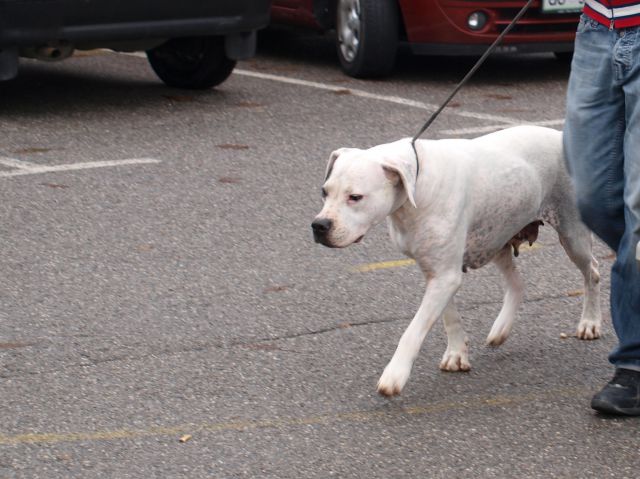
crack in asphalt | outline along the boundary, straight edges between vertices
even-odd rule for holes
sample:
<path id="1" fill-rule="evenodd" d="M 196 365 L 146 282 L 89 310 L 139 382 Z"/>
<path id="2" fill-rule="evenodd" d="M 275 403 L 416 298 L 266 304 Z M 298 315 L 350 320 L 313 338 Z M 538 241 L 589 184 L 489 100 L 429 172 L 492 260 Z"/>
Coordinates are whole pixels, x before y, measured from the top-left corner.
<path id="1" fill-rule="evenodd" d="M 214 349 L 229 350 L 242 347 L 255 350 L 291 352 L 301 354 L 300 351 L 289 349 L 260 347 L 256 345 L 265 344 L 311 336 L 315 336 L 356 327 L 360 327 L 404 321 L 410 321 L 410 317 L 388 317 L 384 318 L 352 323 L 346 322 L 323 328 L 260 338 L 228 342 L 205 342 L 191 347 L 175 348 L 165 348 L 157 351 L 136 355 L 115 355 L 111 357 L 97 358 L 85 352 L 78 353 L 84 362 L 72 362 L 61 367 L 37 371 L 28 371 L 10 370 L 7 365 L 3 366 L 4 372 L 0 372 L 0 379 L 10 379 L 56 373 L 71 368 L 85 368 L 123 361 L 137 361 L 155 357 L 159 357 L 206 351 Z M 491 301 L 476 302 L 464 308 L 458 309 L 462 313 L 470 311 L 482 306 L 502 304 L 503 300 Z M 567 294 L 534 298 L 526 300 L 522 304 L 535 303 L 548 300 L 568 299 Z M 39 341 L 34 341 L 31 345 L 36 346 Z M 7 350 L 2 352 L 6 354 L 13 354 Z"/>

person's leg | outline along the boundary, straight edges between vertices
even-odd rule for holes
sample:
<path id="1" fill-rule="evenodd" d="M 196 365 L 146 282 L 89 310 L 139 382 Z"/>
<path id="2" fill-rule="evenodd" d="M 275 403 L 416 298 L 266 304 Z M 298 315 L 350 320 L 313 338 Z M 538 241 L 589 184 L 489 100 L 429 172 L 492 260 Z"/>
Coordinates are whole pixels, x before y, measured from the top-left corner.
<path id="1" fill-rule="evenodd" d="M 616 82 L 613 55 L 616 39 L 615 33 L 587 18 L 583 14 L 577 33 L 567 97 L 566 116 L 563 139 L 567 165 L 574 183 L 578 205 L 583 222 L 615 251 L 624 232 L 623 174 L 623 143 L 625 126 L 623 89 Z"/>
<path id="2" fill-rule="evenodd" d="M 640 123 L 640 75 L 640 46 L 640 36 L 635 29 L 623 31 L 612 31 L 583 17 L 578 30 L 567 99 L 567 113 L 564 135 L 564 142 L 567 165 L 575 185 L 578 205 L 583 221 L 618 254 L 612 271 L 611 294 L 611 309 L 612 319 L 620 344 L 610 356 L 610 361 L 617 367 L 615 376 L 592 400 L 591 407 L 603 412 L 618 414 L 640 415 L 640 328 L 638 296 L 640 292 L 639 272 L 632 252 L 638 240 L 640 185 L 639 165 L 640 151 L 640 139 L 636 137 Z"/>
<path id="3" fill-rule="evenodd" d="M 598 393 L 593 397 L 591 405 L 596 410 L 611 414 L 640 415 L 640 266 L 636 260 L 636 250 L 640 235 L 640 137 L 633 132 L 639 132 L 640 106 L 637 95 L 628 96 L 627 120 L 629 127 L 624 146 L 625 158 L 625 217 L 626 229 L 618 247 L 616 260 L 612 268 L 611 281 L 611 306 L 612 320 L 619 342 L 617 347 L 610 355 L 609 359 L 617 368 L 613 379 Z M 640 91 L 640 75 L 633 86 Z M 638 113 L 629 111 L 638 109 Z"/>
<path id="4" fill-rule="evenodd" d="M 640 27 L 627 30 L 623 38 L 621 38 L 617 56 L 620 57 L 620 70 L 625 82 L 623 88 L 625 96 L 627 130 L 624 139 L 624 198 L 625 230 L 617 250 L 617 257 L 612 269 L 611 286 L 611 302 L 613 323 L 619 339 L 619 346 L 610 356 L 611 362 L 619 367 L 626 367 L 640 370 L 640 269 L 636 260 L 636 250 L 640 236 Z"/>

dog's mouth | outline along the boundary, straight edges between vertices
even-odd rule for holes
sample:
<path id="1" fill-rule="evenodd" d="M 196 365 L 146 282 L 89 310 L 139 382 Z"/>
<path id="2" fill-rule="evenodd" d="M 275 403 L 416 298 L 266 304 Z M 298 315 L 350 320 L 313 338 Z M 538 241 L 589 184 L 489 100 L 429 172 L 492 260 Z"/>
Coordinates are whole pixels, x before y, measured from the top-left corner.
<path id="1" fill-rule="evenodd" d="M 346 245 L 336 245 L 328 241 L 326 237 L 319 237 L 317 236 L 314 238 L 316 243 L 318 243 L 330 248 L 334 248 L 338 249 L 345 248 L 350 245 L 359 243 L 363 240 L 364 236 L 365 235 L 362 235 L 359 237 L 351 243 Z"/>

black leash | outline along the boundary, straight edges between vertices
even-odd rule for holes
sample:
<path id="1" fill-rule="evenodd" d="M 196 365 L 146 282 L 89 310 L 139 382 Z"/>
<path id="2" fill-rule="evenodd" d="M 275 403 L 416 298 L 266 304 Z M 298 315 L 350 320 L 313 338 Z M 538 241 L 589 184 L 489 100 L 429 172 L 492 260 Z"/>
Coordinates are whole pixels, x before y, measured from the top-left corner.
<path id="1" fill-rule="evenodd" d="M 462 80 L 458 84 L 446 100 L 442 104 L 429 118 L 417 133 L 412 138 L 411 143 L 416 159 L 417 168 L 416 179 L 417 179 L 420 167 L 417 152 L 415 146 L 415 142 L 433 122 L 440 113 L 441 113 L 451 100 L 476 72 L 505 36 L 520 19 L 535 0 L 529 0 L 518 13 L 511 22 L 495 40 Z"/>

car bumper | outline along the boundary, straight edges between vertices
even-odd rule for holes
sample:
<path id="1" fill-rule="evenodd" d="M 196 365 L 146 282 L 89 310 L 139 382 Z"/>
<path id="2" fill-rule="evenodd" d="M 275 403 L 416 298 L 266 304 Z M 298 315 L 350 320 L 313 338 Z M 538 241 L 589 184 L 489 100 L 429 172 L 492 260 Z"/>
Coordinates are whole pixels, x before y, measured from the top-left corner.
<path id="1" fill-rule="evenodd" d="M 422 55 L 449 55 L 456 56 L 460 55 L 477 56 L 484 54 L 489 46 L 488 44 L 449 44 L 427 43 L 415 43 L 410 45 L 412 53 Z M 528 43 L 499 45 L 495 48 L 494 53 L 499 54 L 536 53 L 549 52 L 573 52 L 574 42 L 539 42 L 537 43 Z"/>
<path id="2" fill-rule="evenodd" d="M 417 6 L 403 10 L 407 39 L 416 53 L 435 54 L 445 53 L 458 54 L 473 54 L 482 53 L 510 23 L 526 2 L 522 0 L 505 1 L 491 0 L 484 1 L 468 0 L 426 0 Z M 572 51 L 579 14 L 546 14 L 541 11 L 541 1 L 536 1 L 504 38 L 502 51 L 513 52 Z M 474 12 L 481 12 L 488 20 L 484 27 L 476 31 L 471 30 L 467 24 L 468 16 Z"/>
<path id="3" fill-rule="evenodd" d="M 270 0 L 182 0 L 178 2 L 170 0 L 111 0 L 107 1 L 85 0 L 43 0 L 36 2 L 28 0 L 0 0 L 0 46 L 28 46 L 55 41 L 68 41 L 74 43 L 108 41 L 120 41 L 200 35 L 225 35 L 253 31 L 268 25 Z"/>

